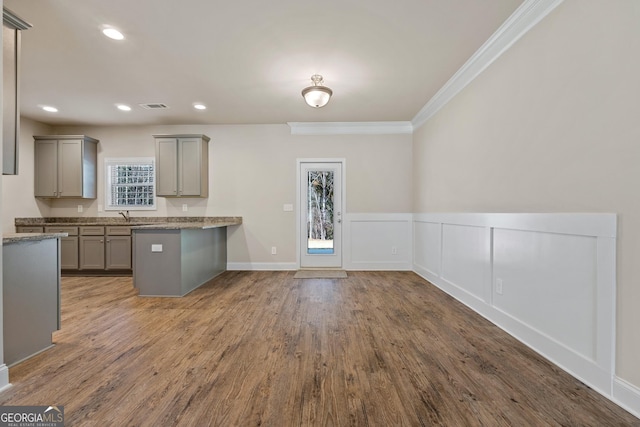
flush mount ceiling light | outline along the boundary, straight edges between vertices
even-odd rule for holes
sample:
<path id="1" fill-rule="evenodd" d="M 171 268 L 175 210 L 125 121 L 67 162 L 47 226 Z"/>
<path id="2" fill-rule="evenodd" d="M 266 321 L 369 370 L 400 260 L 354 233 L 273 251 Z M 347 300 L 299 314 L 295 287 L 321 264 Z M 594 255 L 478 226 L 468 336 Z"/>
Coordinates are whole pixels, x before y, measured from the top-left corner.
<path id="1" fill-rule="evenodd" d="M 200 103 L 196 103 L 192 106 L 196 109 L 199 110 L 205 110 L 207 108 L 204 104 Z"/>
<path id="2" fill-rule="evenodd" d="M 332 95 L 332 90 L 327 87 L 322 85 L 323 81 L 323 76 L 316 74 L 311 76 L 312 83 L 313 81 L 313 86 L 309 86 L 302 90 L 302 95 L 308 105 L 312 107 L 319 108 L 324 106 L 328 103 L 330 98 Z"/>
<path id="3" fill-rule="evenodd" d="M 54 113 L 58 112 L 58 109 L 52 106 L 41 106 L 41 108 L 45 111 L 49 112 Z"/>
<path id="4" fill-rule="evenodd" d="M 125 38 L 123 34 L 115 28 L 107 27 L 102 30 L 103 34 L 108 37 L 115 40 L 122 40 Z"/>
<path id="5" fill-rule="evenodd" d="M 117 104 L 116 106 L 119 110 L 124 111 L 131 111 L 131 107 L 127 105 L 123 104 Z"/>

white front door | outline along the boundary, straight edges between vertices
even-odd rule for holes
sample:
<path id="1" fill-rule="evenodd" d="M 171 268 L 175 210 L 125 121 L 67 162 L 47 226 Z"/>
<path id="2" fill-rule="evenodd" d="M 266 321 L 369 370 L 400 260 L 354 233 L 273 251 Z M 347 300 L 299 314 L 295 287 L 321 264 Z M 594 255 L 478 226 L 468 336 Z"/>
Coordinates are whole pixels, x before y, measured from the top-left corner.
<path id="1" fill-rule="evenodd" d="M 342 262 L 342 162 L 300 162 L 300 186 L 299 205 L 300 219 L 300 268 L 342 268 Z"/>

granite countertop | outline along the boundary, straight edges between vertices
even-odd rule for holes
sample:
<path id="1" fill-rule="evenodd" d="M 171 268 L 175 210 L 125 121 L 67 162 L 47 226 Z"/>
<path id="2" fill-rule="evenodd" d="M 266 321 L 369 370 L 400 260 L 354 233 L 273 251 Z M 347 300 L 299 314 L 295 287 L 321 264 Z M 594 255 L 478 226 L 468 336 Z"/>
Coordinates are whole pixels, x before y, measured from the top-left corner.
<path id="1" fill-rule="evenodd" d="M 119 216 L 117 217 L 48 217 L 16 218 L 14 223 L 16 227 L 25 226 L 130 226 L 135 229 L 146 228 L 180 229 L 213 228 L 242 224 L 242 217 L 132 217 L 127 221 Z"/>
<path id="2" fill-rule="evenodd" d="M 4 233 L 3 236 L 3 245 L 14 243 L 29 241 L 39 241 L 64 237 L 68 237 L 68 233 Z"/>
<path id="3" fill-rule="evenodd" d="M 176 222 L 170 222 L 153 224 L 139 225 L 133 225 L 131 230 L 154 230 L 163 229 L 168 230 L 191 229 L 207 229 L 231 226 L 234 225 L 239 225 L 243 222 L 241 218 L 225 218 L 225 220 L 208 221 Z"/>

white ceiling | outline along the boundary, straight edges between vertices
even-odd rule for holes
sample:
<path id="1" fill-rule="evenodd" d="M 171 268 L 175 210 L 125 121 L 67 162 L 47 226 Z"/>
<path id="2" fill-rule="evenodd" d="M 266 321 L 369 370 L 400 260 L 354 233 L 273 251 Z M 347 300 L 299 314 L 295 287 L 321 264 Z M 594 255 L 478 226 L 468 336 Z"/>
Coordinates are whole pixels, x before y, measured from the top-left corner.
<path id="1" fill-rule="evenodd" d="M 128 125 L 133 124 L 215 124 L 368 121 L 409 121 L 444 84 L 520 5 L 523 0 L 327 0 L 318 3 L 307 0 L 252 0 L 234 1 L 194 0 L 5 0 L 3 4 L 34 27 L 22 33 L 21 115 L 52 124 Z M 315 72 L 323 75 L 334 95 L 327 106 L 318 110 L 305 105 L 300 93 Z M 119 42 L 104 37 L 100 30 L 107 24 L 123 31 L 127 39 Z M 141 109 L 140 103 L 166 103 L 170 108 L 162 111 Z M 40 105 L 54 105 L 60 110 L 56 115 L 42 111 Z M 133 110 L 125 113 L 114 108 L 117 103 L 131 104 Z M 203 112 L 192 109 L 195 102 L 205 103 L 209 108 Z"/>

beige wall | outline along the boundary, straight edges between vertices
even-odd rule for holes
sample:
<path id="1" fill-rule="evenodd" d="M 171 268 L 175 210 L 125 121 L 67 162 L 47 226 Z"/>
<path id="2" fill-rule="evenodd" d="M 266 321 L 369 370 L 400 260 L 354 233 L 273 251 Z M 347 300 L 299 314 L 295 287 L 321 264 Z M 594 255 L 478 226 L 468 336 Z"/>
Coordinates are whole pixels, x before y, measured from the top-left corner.
<path id="1" fill-rule="evenodd" d="M 34 148 L 33 135 L 38 135 L 51 133 L 51 127 L 26 118 L 21 118 L 21 122 L 18 175 L 4 175 L 2 181 L 2 229 L 4 233 L 10 233 L 15 231 L 14 224 L 15 217 L 29 217 L 48 216 L 50 211 L 49 204 L 33 197 L 34 185 Z"/>
<path id="2" fill-rule="evenodd" d="M 566 0 L 414 135 L 414 207 L 416 212 L 611 212 L 619 213 L 617 287 L 617 375 L 640 387 L 640 261 L 640 100 L 640 2 L 633 0 Z"/>
<path id="3" fill-rule="evenodd" d="M 229 262 L 244 263 L 292 263 L 296 261 L 296 233 L 294 212 L 283 212 L 283 204 L 296 204 L 296 158 L 346 158 L 347 213 L 406 213 L 412 210 L 411 189 L 412 135 L 370 136 L 292 136 L 288 125 L 249 125 L 223 126 L 207 125 L 123 127 L 59 127 L 52 130 L 56 134 L 86 134 L 100 140 L 98 158 L 98 199 L 85 201 L 69 200 L 38 201 L 33 198 L 33 144 L 32 135 L 46 133 L 36 123 L 27 121 L 23 130 L 23 140 L 31 141 L 21 146 L 21 175 L 15 179 L 6 179 L 4 183 L 5 192 L 13 196 L 3 198 L 6 227 L 12 226 L 14 216 L 89 216 L 118 215 L 114 212 L 98 212 L 99 205 L 104 205 L 104 157 L 155 156 L 153 133 L 204 133 L 210 137 L 210 194 L 208 199 L 172 199 L 158 198 L 158 211 L 133 211 L 132 216 L 183 216 L 182 203 L 188 203 L 190 216 L 241 215 L 244 220 L 243 226 L 230 233 L 229 250 Z M 271 255 L 271 246 L 278 247 L 278 255 Z M 12 199 L 20 200 L 19 204 L 10 209 Z M 83 205 L 83 213 L 79 215 L 77 207 Z"/>

